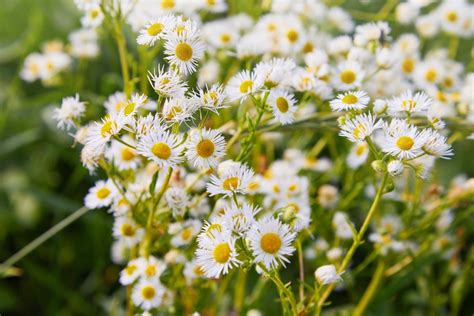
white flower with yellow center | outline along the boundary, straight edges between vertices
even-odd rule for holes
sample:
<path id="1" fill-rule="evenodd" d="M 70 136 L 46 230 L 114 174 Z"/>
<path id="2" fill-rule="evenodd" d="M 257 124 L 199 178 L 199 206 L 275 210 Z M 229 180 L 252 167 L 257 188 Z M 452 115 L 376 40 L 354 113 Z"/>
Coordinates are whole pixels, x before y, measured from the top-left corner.
<path id="1" fill-rule="evenodd" d="M 137 245 L 141 240 L 144 234 L 144 229 L 139 226 L 133 219 L 126 216 L 120 216 L 115 218 L 113 229 L 113 236 L 118 239 L 124 240 L 130 247 Z"/>
<path id="2" fill-rule="evenodd" d="M 240 235 L 245 234 L 255 222 L 255 215 L 261 210 L 258 206 L 254 206 L 245 202 L 238 206 L 234 203 L 225 207 L 224 212 L 223 219 L 227 226 L 231 228 L 234 232 Z"/>
<path id="3" fill-rule="evenodd" d="M 338 135 L 348 138 L 352 142 L 363 142 L 368 137 L 372 135 L 373 131 L 381 127 L 381 120 L 377 121 L 375 116 L 369 113 L 365 114 L 358 115 L 351 119 L 347 119 L 343 124 L 339 126 L 341 130 Z"/>
<path id="4" fill-rule="evenodd" d="M 195 259 L 188 262 L 186 262 L 184 267 L 183 274 L 186 280 L 187 284 L 191 284 L 195 279 L 201 278 L 204 276 L 204 272 L 201 266 L 197 263 Z"/>
<path id="5" fill-rule="evenodd" d="M 256 77 L 255 73 L 251 72 L 247 70 L 244 70 L 239 73 L 230 79 L 226 87 L 226 92 L 228 96 L 230 101 L 235 101 L 240 99 L 242 103 L 250 94 L 255 94 L 261 87 L 261 82 L 260 84 L 256 81 L 257 77 Z"/>
<path id="6" fill-rule="evenodd" d="M 197 103 L 195 99 L 191 98 L 189 99 L 183 96 L 180 97 L 172 98 L 166 100 L 163 107 L 162 112 L 163 117 L 165 121 L 173 123 L 183 123 L 183 121 L 191 119 L 193 115 L 197 109 Z"/>
<path id="7" fill-rule="evenodd" d="M 250 168 L 245 165 L 240 165 L 234 166 L 228 169 L 219 176 L 211 175 L 210 181 L 207 185 L 207 192 L 212 196 L 222 194 L 230 197 L 234 194 L 241 193 L 239 194 L 244 194 L 252 178 L 254 173 Z"/>
<path id="8" fill-rule="evenodd" d="M 153 19 L 146 24 L 143 29 L 141 29 L 137 38 L 137 42 L 139 45 L 143 45 L 154 46 L 155 42 L 163 38 L 164 38 L 166 31 L 171 28 L 174 23 L 175 19 L 172 15 L 163 15 Z"/>
<path id="9" fill-rule="evenodd" d="M 422 148 L 424 152 L 430 155 L 441 158 L 445 159 L 449 159 L 453 154 L 453 150 L 451 146 L 447 142 L 447 137 L 443 136 L 436 131 L 432 129 L 426 129 L 421 132 L 426 140 L 426 141 Z"/>
<path id="10" fill-rule="evenodd" d="M 146 311 L 157 307 L 161 305 L 162 301 L 162 297 L 166 290 L 163 285 L 162 286 L 158 280 L 150 281 L 145 279 L 141 279 L 133 288 L 132 293 L 132 299 L 134 305 L 141 308 Z"/>
<path id="11" fill-rule="evenodd" d="M 124 122 L 124 124 L 133 125 L 134 121 L 134 117 L 139 108 L 143 107 L 146 103 L 148 98 L 145 94 L 134 93 L 121 110 L 119 114 Z"/>
<path id="12" fill-rule="evenodd" d="M 255 263 L 262 263 L 269 269 L 276 268 L 280 262 L 284 267 L 289 261 L 288 256 L 291 256 L 296 249 L 291 245 L 296 236 L 296 233 L 290 231 L 289 226 L 281 223 L 278 219 L 270 218 L 266 218 L 256 222 L 248 232 L 247 237 L 250 242 L 250 248 L 253 252 Z"/>
<path id="13" fill-rule="evenodd" d="M 293 95 L 284 90 L 271 90 L 268 98 L 268 102 L 270 105 L 275 119 L 283 125 L 290 124 L 294 121 L 294 114 L 297 110 L 297 106 L 295 106 L 296 101 Z"/>
<path id="14" fill-rule="evenodd" d="M 225 12 L 227 9 L 227 5 L 225 0 L 197 0 L 197 2 L 201 2 L 202 8 L 211 12 L 218 13 Z"/>
<path id="15" fill-rule="evenodd" d="M 81 19 L 81 23 L 83 27 L 88 28 L 95 28 L 99 26 L 101 26 L 100 25 L 104 19 L 104 15 L 99 5 L 96 6 L 91 8 L 86 11 L 84 16 Z"/>
<path id="16" fill-rule="evenodd" d="M 153 256 L 148 256 L 147 258 L 143 257 L 136 259 L 136 263 L 138 271 L 139 276 L 143 279 L 151 280 L 159 280 L 160 275 L 163 273 L 166 268 L 166 263 L 158 259 Z"/>
<path id="17" fill-rule="evenodd" d="M 68 129 L 72 127 L 76 127 L 76 124 L 84 114 L 86 109 L 85 102 L 79 101 L 79 95 L 77 94 L 73 97 L 67 97 L 62 100 L 60 108 L 55 108 L 53 111 L 53 118 L 58 121 L 57 128 L 64 129 Z"/>
<path id="18" fill-rule="evenodd" d="M 274 58 L 270 60 L 258 63 L 255 67 L 256 81 L 258 86 L 262 86 L 266 89 L 284 88 L 289 82 L 289 78 L 291 78 L 292 71 L 296 68 L 296 64 L 292 59 L 284 58 Z"/>
<path id="19" fill-rule="evenodd" d="M 117 196 L 118 192 L 116 188 L 111 180 L 105 181 L 101 180 L 97 181 L 93 187 L 89 189 L 89 191 L 84 200 L 85 206 L 91 209 L 99 208 L 109 206 L 111 205 L 115 197 Z"/>
<path id="20" fill-rule="evenodd" d="M 237 258 L 237 253 L 235 249 L 235 240 L 230 234 L 222 233 L 217 233 L 213 239 L 204 238 L 199 245 L 199 247 L 196 251 L 196 261 L 198 265 L 200 265 L 207 278 L 219 278 L 221 274 L 227 274 L 232 267 L 236 267 L 241 263 Z"/>
<path id="21" fill-rule="evenodd" d="M 356 88 L 360 86 L 364 77 L 365 72 L 362 69 L 359 63 L 352 61 L 346 61 L 338 65 L 336 74 L 332 77 L 334 86 L 337 90 L 341 90 L 343 91 L 352 89 Z"/>
<path id="22" fill-rule="evenodd" d="M 152 72 L 154 73 L 149 72 L 148 78 L 150 83 L 157 94 L 163 97 L 177 97 L 175 98 L 183 97 L 187 89 L 187 84 L 181 80 L 178 74 L 174 71 L 170 69 L 167 70 L 163 67 L 159 66 Z"/>
<path id="23" fill-rule="evenodd" d="M 90 145 L 98 153 L 103 153 L 105 146 L 109 140 L 113 137 L 118 135 L 122 129 L 125 123 L 123 116 L 114 114 L 109 114 L 104 117 L 100 122 L 94 122 L 90 128 L 86 140 L 86 145 Z"/>
<path id="24" fill-rule="evenodd" d="M 368 95 L 365 91 L 359 90 L 361 91 L 355 91 L 343 93 L 338 95 L 336 99 L 335 99 L 330 102 L 330 106 L 333 111 L 337 111 L 358 110 L 364 109 L 370 101 L 370 97 Z"/>
<path id="25" fill-rule="evenodd" d="M 194 96 L 198 103 L 200 108 L 206 109 L 212 111 L 218 115 L 218 110 L 224 108 L 228 107 L 227 100 L 227 96 L 222 85 L 215 84 L 210 87 L 205 89 L 199 89 L 197 93 Z"/>
<path id="26" fill-rule="evenodd" d="M 353 169 L 357 168 L 366 162 L 369 152 L 369 148 L 366 142 L 358 142 L 353 145 L 348 156 L 347 157 L 346 161 L 349 167 Z"/>
<path id="27" fill-rule="evenodd" d="M 199 60 L 203 55 L 205 47 L 195 32 L 182 31 L 179 35 L 174 33 L 167 33 L 165 45 L 165 54 L 168 56 L 164 58 L 169 62 L 171 66 L 179 70 L 180 74 L 187 75 L 193 73 L 196 69 Z"/>
<path id="28" fill-rule="evenodd" d="M 388 153 L 400 159 L 410 159 L 421 155 L 424 153 L 422 148 L 426 142 L 426 136 L 419 132 L 416 127 L 408 124 L 405 120 L 397 119 L 393 119 L 389 124 L 385 123 L 383 127 L 384 134 L 380 144 L 383 152 Z"/>
<path id="29" fill-rule="evenodd" d="M 139 165 L 141 161 L 140 157 L 137 153 L 135 149 L 120 142 L 116 140 L 112 140 L 110 147 L 105 151 L 105 157 L 115 165 L 120 171 L 132 169 L 136 169 Z M 136 141 L 131 137 L 126 135 L 122 137 L 121 136 L 121 140 L 128 144 L 132 146 L 136 146 Z"/>
<path id="30" fill-rule="evenodd" d="M 183 161 L 183 158 L 181 154 L 183 147 L 178 136 L 167 131 L 153 131 L 139 140 L 137 147 L 137 152 L 145 157 L 149 160 L 153 161 L 158 164 L 158 166 L 162 168 L 167 167 L 175 167 Z"/>
<path id="31" fill-rule="evenodd" d="M 189 135 L 186 154 L 186 157 L 193 166 L 202 169 L 213 168 L 217 167 L 219 159 L 221 159 L 225 154 L 225 149 L 226 143 L 224 138 L 217 130 L 205 129 L 200 130 L 193 130 Z"/>
<path id="32" fill-rule="evenodd" d="M 107 112 L 108 113 L 113 114 L 117 114 L 126 106 L 127 102 L 127 98 L 125 94 L 122 92 L 118 91 L 111 95 L 110 95 L 104 103 L 104 107 L 106 108 Z"/>
<path id="33" fill-rule="evenodd" d="M 186 221 L 174 229 L 179 229 L 172 235 L 174 235 L 171 240 L 171 244 L 176 247 L 184 246 L 185 245 L 189 245 L 194 239 L 194 238 L 199 232 L 201 228 L 202 224 L 199 220 L 190 219 Z"/>
<path id="34" fill-rule="evenodd" d="M 419 92 L 414 95 L 411 91 L 407 91 L 403 93 L 398 97 L 395 97 L 387 102 L 388 104 L 388 110 L 390 114 L 405 113 L 410 114 L 414 114 L 418 113 L 425 114 L 431 109 L 432 99 L 428 95 L 423 92 Z"/>
<path id="35" fill-rule="evenodd" d="M 119 280 L 120 284 L 124 285 L 128 285 L 133 283 L 139 276 L 139 267 L 138 263 L 139 259 L 134 259 L 130 261 L 129 261 L 126 267 L 120 272 L 120 276 Z"/>

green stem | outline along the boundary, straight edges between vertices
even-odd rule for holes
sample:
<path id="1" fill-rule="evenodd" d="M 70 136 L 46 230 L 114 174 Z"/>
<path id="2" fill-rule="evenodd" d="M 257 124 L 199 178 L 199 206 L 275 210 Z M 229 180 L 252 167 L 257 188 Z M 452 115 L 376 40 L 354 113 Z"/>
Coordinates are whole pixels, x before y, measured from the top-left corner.
<path id="1" fill-rule="evenodd" d="M 122 76 L 124 83 L 124 92 L 127 98 L 130 98 L 133 88 L 133 84 L 130 80 L 130 76 L 128 67 L 127 58 L 126 40 L 125 39 L 120 21 L 116 21 L 114 25 L 114 31 L 115 39 L 117 44 L 119 55 L 120 65 L 121 63 Z"/>
<path id="2" fill-rule="evenodd" d="M 304 272 L 304 266 L 303 251 L 301 241 L 298 239 L 296 242 L 297 250 L 298 254 L 299 270 L 300 283 L 299 286 L 299 292 L 300 302 L 303 302 L 305 297 L 304 290 L 304 277 L 305 279 Z"/>
<path id="3" fill-rule="evenodd" d="M 338 269 L 338 273 L 342 273 L 346 269 L 356 250 L 361 243 L 364 235 L 368 228 L 371 221 L 377 210 L 381 200 L 388 178 L 388 173 L 385 173 L 380 186 L 377 192 L 373 202 L 357 236 L 355 237 L 351 246 Z M 321 309 L 324 303 L 331 293 L 335 286 L 335 284 L 330 284 L 321 296 L 319 301 L 317 304 Z"/>
<path id="4" fill-rule="evenodd" d="M 379 286 L 383 278 L 385 269 L 385 261 L 381 258 L 378 263 L 371 281 L 369 285 L 363 295 L 361 299 L 354 310 L 352 316 L 362 316 L 368 306 L 374 295 L 376 290 Z"/>
<path id="5" fill-rule="evenodd" d="M 16 263 L 45 242 L 78 219 L 89 211 L 89 209 L 85 207 L 82 207 L 77 210 L 68 216 L 39 236 L 24 247 L 13 255 L 2 264 L 0 266 L 0 276 L 4 273 Z"/>

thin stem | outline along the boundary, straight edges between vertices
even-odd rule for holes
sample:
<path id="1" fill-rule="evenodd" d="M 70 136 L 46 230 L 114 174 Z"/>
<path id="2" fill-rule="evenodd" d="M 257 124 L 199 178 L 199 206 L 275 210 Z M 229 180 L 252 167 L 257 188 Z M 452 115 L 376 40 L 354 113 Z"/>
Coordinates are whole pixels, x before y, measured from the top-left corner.
<path id="1" fill-rule="evenodd" d="M 361 299 L 354 310 L 352 315 L 359 316 L 363 315 L 374 295 L 376 290 L 380 284 L 383 278 L 385 269 L 385 261 L 382 259 L 380 259 L 375 270 L 373 277 L 369 285 L 363 295 Z"/>
<path id="2" fill-rule="evenodd" d="M 346 269 L 356 250 L 361 243 L 363 237 L 368 228 L 373 216 L 376 212 L 380 203 L 388 178 L 388 173 L 385 173 L 381 184 L 377 192 L 373 202 L 359 232 L 358 233 L 351 246 L 338 269 L 338 273 L 342 273 Z M 335 286 L 336 285 L 331 283 L 321 296 L 319 302 L 316 304 L 321 308 L 331 293 Z"/>
<path id="3" fill-rule="evenodd" d="M 130 98 L 132 90 L 132 82 L 131 84 L 127 60 L 127 56 L 126 41 L 123 33 L 122 26 L 120 20 L 119 20 L 114 23 L 114 31 L 115 39 L 117 44 L 119 55 L 120 65 L 121 63 L 122 76 L 124 83 L 124 92 L 127 98 Z"/>
<path id="4" fill-rule="evenodd" d="M 297 239 L 296 244 L 298 253 L 299 271 L 300 282 L 299 289 L 300 302 L 303 302 L 305 297 L 304 290 L 304 277 L 305 279 L 304 272 L 304 266 L 303 251 L 301 243 L 301 241 Z"/>
<path id="5" fill-rule="evenodd" d="M 82 207 L 77 210 L 68 216 L 39 236 L 24 247 L 13 255 L 2 264 L 0 266 L 0 276 L 4 273 L 16 263 L 45 242 L 78 219 L 89 211 L 89 209 L 85 207 Z"/>

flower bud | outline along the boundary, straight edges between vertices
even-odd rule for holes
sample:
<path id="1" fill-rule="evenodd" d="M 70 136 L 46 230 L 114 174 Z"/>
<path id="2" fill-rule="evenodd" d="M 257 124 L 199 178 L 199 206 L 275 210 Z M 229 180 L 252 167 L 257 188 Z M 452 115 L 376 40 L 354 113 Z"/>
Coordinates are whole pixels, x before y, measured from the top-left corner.
<path id="1" fill-rule="evenodd" d="M 315 277 L 320 284 L 324 285 L 341 281 L 342 279 L 338 273 L 334 265 L 326 265 L 319 267 L 315 272 Z"/>
<path id="2" fill-rule="evenodd" d="M 377 172 L 377 173 L 382 174 L 386 172 L 387 171 L 387 167 L 383 161 L 381 160 L 376 160 L 371 163 L 372 168 Z"/>
<path id="3" fill-rule="evenodd" d="M 402 162 L 398 160 L 393 160 L 389 162 L 387 166 L 387 170 L 391 176 L 397 176 L 399 175 L 403 172 L 404 168 L 404 166 Z"/>

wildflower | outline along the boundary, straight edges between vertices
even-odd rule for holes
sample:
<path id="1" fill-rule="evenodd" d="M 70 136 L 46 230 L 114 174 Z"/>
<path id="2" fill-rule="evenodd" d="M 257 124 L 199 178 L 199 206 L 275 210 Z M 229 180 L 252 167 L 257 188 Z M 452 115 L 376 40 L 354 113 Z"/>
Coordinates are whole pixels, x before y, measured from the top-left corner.
<path id="1" fill-rule="evenodd" d="M 162 296 L 165 290 L 165 289 L 157 280 L 149 281 L 145 279 L 141 279 L 133 288 L 132 293 L 132 298 L 134 305 L 141 308 L 146 311 L 159 306 L 162 302 Z"/>
<path id="2" fill-rule="evenodd" d="M 95 185 L 91 188 L 90 188 L 88 193 L 85 198 L 84 202 L 86 207 L 93 209 L 107 206 L 111 205 L 114 198 L 116 197 L 117 191 L 111 180 L 106 181 L 100 180 L 95 183 Z"/>
<path id="3" fill-rule="evenodd" d="M 157 40 L 163 39 L 167 31 L 174 23 L 175 19 L 170 15 L 163 15 L 153 19 L 147 23 L 143 29 L 141 29 L 139 34 L 137 38 L 137 43 L 141 45 L 153 46 Z"/>
<path id="4" fill-rule="evenodd" d="M 185 154 L 190 163 L 191 163 L 196 167 L 200 169 L 215 168 L 218 164 L 218 160 L 224 156 L 225 152 L 225 141 L 223 136 L 216 130 L 211 130 L 203 129 L 201 130 L 193 130 L 190 134 L 188 140 L 187 149 Z"/>
<path id="5" fill-rule="evenodd" d="M 196 69 L 198 61 L 202 56 L 204 52 L 204 46 L 203 44 L 195 32 L 190 32 L 184 31 L 179 34 L 167 33 L 165 45 L 165 54 L 167 55 L 166 59 L 170 64 L 172 66 L 179 70 L 180 74 L 187 75 L 193 73 Z"/>
<path id="6" fill-rule="evenodd" d="M 150 83 L 157 94 L 164 97 L 171 97 L 178 98 L 183 97 L 187 89 L 186 83 L 184 83 L 176 72 L 172 70 L 165 70 L 164 67 L 158 66 L 152 74 L 150 71 L 148 78 Z"/>
<path id="7" fill-rule="evenodd" d="M 365 74 L 361 67 L 357 62 L 350 61 L 341 63 L 338 67 L 338 72 L 334 78 L 334 84 L 338 89 L 343 91 L 353 89 L 359 87 Z"/>
<path id="8" fill-rule="evenodd" d="M 131 247 L 137 245 L 141 240 L 144 234 L 144 229 L 139 226 L 133 219 L 126 216 L 120 216 L 115 219 L 113 227 L 113 234 L 115 238 L 122 239 Z"/>
<path id="9" fill-rule="evenodd" d="M 421 133 L 426 137 L 426 141 L 422 148 L 424 152 L 430 155 L 441 158 L 445 159 L 449 159 L 453 155 L 453 151 L 451 145 L 447 144 L 447 138 L 443 136 L 436 131 L 432 129 L 426 129 Z"/>
<path id="10" fill-rule="evenodd" d="M 77 94 L 73 97 L 67 97 L 62 100 L 61 107 L 54 109 L 53 116 L 58 122 L 57 126 L 61 129 L 68 129 L 72 127 L 77 127 L 76 124 L 79 120 L 84 114 L 86 109 L 85 106 L 85 102 L 79 101 L 79 95 Z"/>
<path id="11" fill-rule="evenodd" d="M 129 261 L 127 265 L 120 273 L 120 278 L 119 280 L 122 285 L 128 285 L 133 283 L 139 276 L 139 272 L 138 263 L 139 259 L 132 259 L 134 260 Z"/>
<path id="12" fill-rule="evenodd" d="M 219 278 L 223 274 L 227 274 L 232 267 L 236 267 L 241 263 L 237 258 L 237 253 L 235 249 L 235 240 L 230 235 L 223 233 L 217 233 L 213 239 L 206 238 L 202 239 L 198 249 L 196 251 L 196 261 L 201 267 L 207 277 L 212 278 Z"/>
<path id="13" fill-rule="evenodd" d="M 245 202 L 240 207 L 234 203 L 225 207 L 224 210 L 223 221 L 228 224 L 226 225 L 230 228 L 237 234 L 241 235 L 247 232 L 255 222 L 255 216 L 261 209 Z"/>
<path id="14" fill-rule="evenodd" d="M 333 283 L 340 282 L 342 279 L 338 273 L 334 265 L 324 265 L 320 267 L 315 271 L 315 277 L 320 284 L 325 285 Z"/>
<path id="15" fill-rule="evenodd" d="M 358 115 L 351 119 L 348 119 L 344 124 L 340 125 L 340 130 L 339 135 L 348 138 L 352 142 L 360 142 L 365 141 L 366 138 L 371 136 L 373 132 L 381 126 L 382 122 L 376 120 L 376 116 L 372 116 L 369 112 L 368 114 L 364 114 Z"/>
<path id="16" fill-rule="evenodd" d="M 153 161 L 163 168 L 168 167 L 174 168 L 184 160 L 181 154 L 183 147 L 180 140 L 177 135 L 172 134 L 167 131 L 154 131 L 139 139 L 137 147 L 137 152 L 149 160 Z"/>
<path id="17" fill-rule="evenodd" d="M 284 267 L 285 263 L 290 261 L 286 256 L 291 256 L 295 249 L 291 244 L 294 240 L 296 236 L 296 233 L 292 232 L 287 224 L 282 224 L 278 219 L 268 218 L 259 220 L 248 232 L 247 237 L 250 242 L 250 247 L 255 258 L 255 262 L 264 264 L 269 269 L 276 268 L 280 262 Z"/>
<path id="18" fill-rule="evenodd" d="M 399 175 L 403 172 L 404 168 L 404 167 L 403 163 L 399 160 L 391 160 L 387 165 L 387 170 L 391 176 L 397 176 Z"/>
<path id="19" fill-rule="evenodd" d="M 423 153 L 422 147 L 426 142 L 426 138 L 425 134 L 420 133 L 416 127 L 408 124 L 405 120 L 397 119 L 393 119 L 389 124 L 385 123 L 383 127 L 384 132 L 384 136 L 381 141 L 381 145 L 382 151 L 398 157 L 400 159 L 408 159 L 417 157 Z"/>
<path id="20" fill-rule="evenodd" d="M 343 94 L 338 95 L 336 99 L 331 101 L 330 104 L 332 110 L 335 111 L 358 110 L 364 109 L 367 105 L 370 99 L 366 92 L 362 91 L 354 91 L 352 92 L 347 92 Z"/>
<path id="21" fill-rule="evenodd" d="M 235 101 L 240 99 L 242 103 L 247 97 L 249 95 L 257 92 L 261 87 L 258 82 L 256 82 L 257 77 L 255 73 L 245 70 L 232 77 L 229 81 L 226 88 L 226 92 L 228 96 L 230 101 Z"/>
<path id="22" fill-rule="evenodd" d="M 238 164 L 237 166 L 234 166 L 228 169 L 219 176 L 211 175 L 210 181 L 207 185 L 207 193 L 208 191 L 211 197 L 218 194 L 222 194 L 227 196 L 231 196 L 235 193 L 244 193 L 247 188 L 249 183 L 251 180 L 253 175 L 253 171 L 245 165 Z"/>
<path id="23" fill-rule="evenodd" d="M 277 121 L 284 125 L 292 123 L 294 120 L 294 114 L 297 110 L 297 107 L 295 105 L 296 101 L 293 95 L 284 90 L 272 90 L 269 95 L 268 99 L 268 103 L 270 104 L 274 116 Z"/>
<path id="24" fill-rule="evenodd" d="M 403 94 L 388 101 L 388 110 L 390 114 L 396 114 L 402 112 L 411 114 L 420 113 L 425 113 L 431 108 L 432 100 L 423 92 L 419 92 L 414 95 L 411 91 L 407 91 L 403 93 Z"/>

